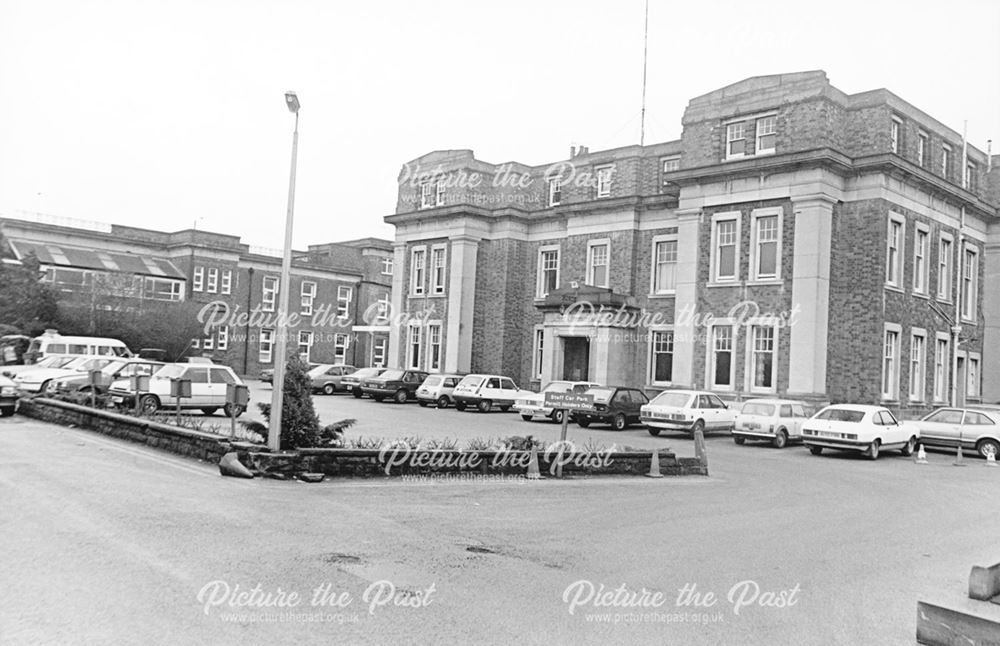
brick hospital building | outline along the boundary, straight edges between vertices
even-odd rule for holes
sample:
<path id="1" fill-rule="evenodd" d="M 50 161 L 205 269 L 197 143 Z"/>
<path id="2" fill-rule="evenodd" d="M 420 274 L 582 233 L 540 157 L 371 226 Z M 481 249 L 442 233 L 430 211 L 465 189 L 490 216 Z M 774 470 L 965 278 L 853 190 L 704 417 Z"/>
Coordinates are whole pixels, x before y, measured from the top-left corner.
<path id="1" fill-rule="evenodd" d="M 831 85 L 823 71 L 754 77 L 692 99 L 685 110 L 680 140 L 600 151 L 575 148 L 568 159 L 538 166 L 485 163 L 468 150 L 435 151 L 403 165 L 396 212 L 384 219 L 395 226 L 393 311 L 411 316 L 391 329 L 389 363 L 433 370 L 502 373 L 529 387 L 563 378 L 642 386 L 651 392 L 676 387 L 706 388 L 733 399 L 772 394 L 826 401 L 880 402 L 918 410 L 951 400 L 1000 402 L 1000 171 L 986 153 L 964 142 L 961 134 L 883 88 L 849 96 Z"/>

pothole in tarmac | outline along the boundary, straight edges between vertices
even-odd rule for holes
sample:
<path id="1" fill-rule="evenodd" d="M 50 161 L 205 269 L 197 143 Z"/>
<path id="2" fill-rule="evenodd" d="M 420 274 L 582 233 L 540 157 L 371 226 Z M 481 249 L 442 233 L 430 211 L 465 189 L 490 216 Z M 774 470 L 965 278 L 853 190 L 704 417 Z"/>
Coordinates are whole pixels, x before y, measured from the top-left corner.
<path id="1" fill-rule="evenodd" d="M 321 559 L 327 563 L 340 564 L 359 564 L 363 562 L 361 558 L 354 555 L 334 552 L 321 555 Z"/>

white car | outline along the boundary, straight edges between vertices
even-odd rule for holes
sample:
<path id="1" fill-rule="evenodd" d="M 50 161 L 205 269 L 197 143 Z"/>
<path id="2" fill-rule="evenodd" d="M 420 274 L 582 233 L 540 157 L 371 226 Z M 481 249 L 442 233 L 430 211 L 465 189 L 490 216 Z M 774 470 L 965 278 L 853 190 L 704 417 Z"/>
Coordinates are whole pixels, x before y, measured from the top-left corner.
<path id="1" fill-rule="evenodd" d="M 79 359 L 79 357 L 69 356 L 49 356 L 33 364 L 14 365 L 4 366 L 0 372 L 3 376 L 13 379 L 22 374 L 29 372 L 47 368 L 59 368 Z"/>
<path id="2" fill-rule="evenodd" d="M 517 398 L 514 407 L 524 421 L 531 421 L 535 416 L 548 417 L 557 423 L 561 423 L 566 412 L 566 409 L 555 409 L 545 406 L 545 393 L 549 392 L 558 393 L 566 393 L 571 392 L 581 394 L 592 388 L 600 387 L 600 384 L 588 382 L 554 381 L 548 384 L 538 393 L 528 392 Z"/>
<path id="3" fill-rule="evenodd" d="M 645 424 L 649 433 L 654 436 L 658 436 L 662 430 L 683 431 L 693 433 L 698 430 L 704 431 L 730 431 L 735 421 L 736 411 L 731 408 L 716 395 L 708 392 L 683 390 L 669 390 L 662 392 L 640 409 L 640 421 Z"/>
<path id="4" fill-rule="evenodd" d="M 481 412 L 489 412 L 493 406 L 499 407 L 501 411 L 507 412 L 514 404 L 516 399 L 524 395 L 526 391 L 521 391 L 511 378 L 499 375 L 471 374 L 464 377 L 455 388 L 452 395 L 457 410 L 463 411 L 470 406 L 474 406 Z"/>
<path id="5" fill-rule="evenodd" d="M 243 381 L 227 366 L 194 364 L 168 364 L 152 375 L 149 381 L 149 391 L 140 393 L 140 407 L 143 412 L 151 414 L 162 408 L 168 411 L 175 410 L 177 406 L 177 399 L 171 395 L 171 379 L 191 380 L 191 398 L 180 398 L 180 409 L 199 409 L 206 415 L 212 415 L 221 407 L 227 416 L 234 414 L 238 416 L 245 410 L 240 405 L 232 412 L 226 400 L 228 383 L 243 385 Z M 129 378 L 113 382 L 109 392 L 112 403 L 126 409 L 134 409 L 136 393 L 132 391 Z"/>
<path id="6" fill-rule="evenodd" d="M 809 416 L 806 405 L 802 402 L 793 400 L 771 399 L 762 398 L 745 401 L 736 417 L 732 433 L 735 444 L 744 444 L 747 439 L 769 440 L 775 448 L 784 448 L 789 441 L 801 440 L 802 425 Z"/>
<path id="7" fill-rule="evenodd" d="M 59 367 L 43 368 L 24 372 L 16 376 L 14 380 L 16 386 L 21 392 L 36 393 L 43 393 L 51 381 L 70 376 L 76 376 L 82 373 L 86 374 L 92 370 L 100 370 L 113 361 L 116 357 L 104 357 L 80 356 Z"/>
<path id="8" fill-rule="evenodd" d="M 920 430 L 915 424 L 899 422 L 889 409 L 880 406 L 840 404 L 825 407 L 803 424 L 802 439 L 813 455 L 820 455 L 824 448 L 861 452 L 874 461 L 883 449 L 899 449 L 905 457 L 912 454 L 920 437 Z"/>
<path id="9" fill-rule="evenodd" d="M 0 376 L 0 416 L 6 417 L 14 414 L 17 404 L 18 395 L 13 382 L 6 377 Z"/>
<path id="10" fill-rule="evenodd" d="M 921 445 L 954 448 L 960 445 L 967 450 L 975 450 L 984 458 L 991 454 L 1000 459 L 1000 408 L 984 406 L 980 407 L 970 406 L 965 408 L 941 408 L 932 412 L 920 420 L 912 422 L 919 428 Z"/>

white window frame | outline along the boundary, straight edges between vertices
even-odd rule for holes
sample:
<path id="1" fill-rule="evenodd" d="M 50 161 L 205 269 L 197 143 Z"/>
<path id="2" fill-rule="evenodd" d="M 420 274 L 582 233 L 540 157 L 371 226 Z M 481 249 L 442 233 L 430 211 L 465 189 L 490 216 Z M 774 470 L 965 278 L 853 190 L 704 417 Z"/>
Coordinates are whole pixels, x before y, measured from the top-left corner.
<path id="1" fill-rule="evenodd" d="M 921 223 L 915 223 L 914 231 L 913 270 L 912 290 L 914 294 L 925 296 L 928 294 L 930 247 L 931 236 L 929 227 Z M 921 247 L 921 238 L 923 238 L 923 244 Z"/>
<path id="2" fill-rule="evenodd" d="M 979 249 L 974 245 L 965 243 L 961 254 L 962 264 L 962 271 L 959 295 L 961 299 L 961 305 L 960 309 L 962 321 L 977 323 L 978 305 L 979 259 Z M 973 259 L 972 275 L 968 275 L 966 258 L 971 255 Z M 969 288 L 967 297 L 965 287 L 968 282 Z"/>
<path id="3" fill-rule="evenodd" d="M 899 397 L 901 358 L 901 346 L 902 328 L 899 324 L 885 323 L 883 330 L 880 377 L 880 383 L 881 397 L 883 401 L 898 401 Z M 889 334 L 894 334 L 894 343 L 892 347 L 892 356 L 888 355 L 886 351 L 889 346 Z M 887 376 L 886 370 L 888 365 L 889 372 Z"/>
<path id="4" fill-rule="evenodd" d="M 302 281 L 300 289 L 300 313 L 304 315 L 312 315 L 314 302 L 317 292 L 317 283 L 312 281 Z"/>
<path id="5" fill-rule="evenodd" d="M 746 146 L 746 118 L 732 121 L 725 124 L 726 131 L 725 150 L 724 160 L 729 160 L 740 159 L 746 156 L 745 150 Z M 731 153 L 732 143 L 738 141 L 744 142 L 740 152 Z"/>
<path id="6" fill-rule="evenodd" d="M 419 369 L 421 360 L 423 353 L 423 332 L 422 327 L 418 324 L 411 323 L 407 326 L 406 349 L 405 353 L 406 357 L 406 369 Z"/>
<path id="7" fill-rule="evenodd" d="M 980 353 L 972 352 L 968 352 L 966 358 L 966 399 L 980 399 L 981 395 L 982 365 L 981 357 Z"/>
<path id="8" fill-rule="evenodd" d="M 706 364 L 708 368 L 706 372 L 706 388 L 715 391 L 734 391 L 736 387 L 735 380 L 735 371 L 739 329 L 730 319 L 717 319 L 708 327 L 707 348 L 708 356 Z M 716 384 L 715 377 L 717 364 L 716 337 L 716 331 L 724 328 L 730 330 L 730 347 L 728 351 L 730 355 L 729 378 L 729 384 Z"/>
<path id="9" fill-rule="evenodd" d="M 391 306 L 391 298 L 389 293 L 385 293 L 376 301 L 377 305 L 376 312 L 376 321 L 383 322 L 388 319 Z"/>
<path id="10" fill-rule="evenodd" d="M 204 337 L 202 340 L 201 346 L 203 350 L 214 350 L 214 339 L 215 331 L 213 330 L 209 332 L 208 336 Z"/>
<path id="11" fill-rule="evenodd" d="M 744 328 L 746 332 L 746 340 L 744 352 L 745 380 L 744 386 L 746 391 L 756 393 L 777 393 L 778 365 L 778 360 L 780 321 L 766 317 L 750 318 Z M 771 356 L 771 367 L 770 376 L 771 386 L 755 386 L 755 375 L 758 355 L 763 353 L 756 350 L 756 331 L 764 329 L 771 329 L 771 347 L 769 352 Z"/>
<path id="12" fill-rule="evenodd" d="M 274 329 L 262 328 L 259 334 L 259 351 L 258 355 L 259 363 L 265 364 L 272 362 L 273 358 L 274 336 Z"/>
<path id="13" fill-rule="evenodd" d="M 434 196 L 434 185 L 430 182 L 424 182 L 420 184 L 420 197 L 419 208 L 423 209 L 426 208 L 431 208 L 435 205 L 433 200 Z"/>
<path id="14" fill-rule="evenodd" d="M 941 165 L 940 169 L 942 177 L 948 180 L 953 150 L 949 144 L 942 144 L 942 148 Z"/>
<path id="15" fill-rule="evenodd" d="M 754 122 L 755 132 L 755 156 L 773 154 L 776 152 L 777 131 L 777 114 L 765 114 L 755 118 Z M 773 136 L 774 140 L 774 145 L 769 148 L 762 147 L 761 141 L 764 136 Z M 762 132 L 762 123 L 770 119 L 773 126 L 769 132 Z"/>
<path id="16" fill-rule="evenodd" d="M 948 333 L 936 332 L 935 337 L 934 360 L 934 382 L 933 399 L 935 403 L 947 403 L 950 399 L 950 376 L 952 365 L 950 342 L 950 337 Z"/>
<path id="17" fill-rule="evenodd" d="M 437 321 L 427 323 L 426 365 L 427 372 L 436 372 L 440 371 L 443 357 L 442 329 L 442 323 Z"/>
<path id="18" fill-rule="evenodd" d="M 886 248 L 885 281 L 885 286 L 897 289 L 902 289 L 903 284 L 903 273 L 905 266 L 904 260 L 905 256 L 906 222 L 905 217 L 900 214 L 890 211 L 887 220 L 886 230 L 887 234 Z M 893 250 L 893 224 L 899 224 L 899 232 L 898 245 L 895 249 L 895 260 L 892 256 Z M 893 274 L 891 280 L 889 274 Z"/>
<path id="19" fill-rule="evenodd" d="M 384 367 L 386 363 L 386 359 L 388 343 L 388 339 L 381 337 L 377 338 L 372 336 L 371 349 L 371 358 L 373 367 Z"/>
<path id="20" fill-rule="evenodd" d="M 596 189 L 596 198 L 603 198 L 611 196 L 611 188 L 615 166 L 612 164 L 595 167 Z"/>
<path id="21" fill-rule="evenodd" d="M 610 284 L 610 269 L 611 265 L 610 238 L 603 238 L 588 241 L 587 252 L 587 264 L 586 273 L 587 279 L 586 284 L 598 287 L 608 288 Z M 594 270 L 598 265 L 594 265 L 595 255 L 595 249 L 602 247 L 606 248 L 605 263 L 605 279 L 602 285 L 597 283 L 594 278 Z"/>
<path id="22" fill-rule="evenodd" d="M 648 352 L 647 367 L 648 365 L 647 383 L 653 386 L 670 386 L 673 382 L 673 376 L 676 366 L 674 361 L 676 353 L 676 337 L 673 327 L 654 327 L 649 330 Z M 656 360 L 657 354 L 671 354 L 671 372 L 669 380 L 656 380 Z M 657 337 L 660 335 L 669 335 L 669 351 L 657 353 Z"/>
<path id="23" fill-rule="evenodd" d="M 927 154 L 929 147 L 929 137 L 927 133 L 921 130 L 918 133 L 917 159 L 919 167 L 926 168 L 928 158 Z"/>
<path id="24" fill-rule="evenodd" d="M 561 250 L 560 245 L 545 245 L 538 248 L 537 263 L 536 298 L 543 298 L 547 296 L 545 276 L 545 260 L 546 254 L 555 252 L 555 285 L 554 289 L 558 289 L 560 282 L 560 272 Z"/>
<path id="25" fill-rule="evenodd" d="M 783 210 L 780 206 L 767 208 L 755 209 L 751 212 L 750 276 L 752 282 L 773 282 L 781 280 L 782 258 Z M 776 241 L 767 241 L 776 243 L 775 254 L 775 274 L 761 274 L 759 265 L 761 258 L 759 232 L 759 221 L 764 218 L 775 217 L 777 222 L 776 235 Z"/>
<path id="26" fill-rule="evenodd" d="M 742 215 L 741 211 L 727 211 L 713 214 L 711 222 L 711 247 L 710 254 L 711 284 L 728 284 L 737 283 L 740 277 L 741 239 Z M 719 245 L 719 233 L 720 223 L 735 221 L 734 276 L 719 277 L 719 267 L 721 257 Z"/>
<path id="27" fill-rule="evenodd" d="M 350 336 L 346 333 L 335 333 L 333 346 L 334 352 L 334 363 L 346 363 L 347 352 L 350 346 Z"/>
<path id="28" fill-rule="evenodd" d="M 193 271 L 192 286 L 192 292 L 202 292 L 204 288 L 204 266 L 195 266 Z"/>
<path id="29" fill-rule="evenodd" d="M 534 379 L 541 380 L 542 376 L 544 361 L 544 326 L 536 325 L 533 330 L 532 363 L 532 374 Z"/>
<path id="30" fill-rule="evenodd" d="M 215 267 L 208 268 L 206 286 L 206 292 L 211 293 L 217 293 L 218 291 L 219 270 Z"/>
<path id="31" fill-rule="evenodd" d="M 216 328 L 217 332 L 216 337 L 216 349 L 221 350 L 227 350 L 228 348 L 229 329 L 227 325 L 222 325 Z"/>
<path id="32" fill-rule="evenodd" d="M 410 292 L 411 296 L 423 296 L 426 290 L 425 286 L 427 269 L 427 249 L 425 245 L 411 247 L 410 260 Z M 417 258 L 420 258 L 420 267 L 417 266 Z"/>
<path id="33" fill-rule="evenodd" d="M 381 259 L 382 264 L 381 275 L 393 275 L 394 267 L 394 259 L 390 256 L 386 256 Z"/>
<path id="34" fill-rule="evenodd" d="M 679 170 L 681 157 L 678 154 L 673 156 L 665 157 L 661 159 L 661 172 L 664 174 L 675 172 Z"/>
<path id="35" fill-rule="evenodd" d="M 264 276 L 262 280 L 262 311 L 269 312 L 275 311 L 278 296 L 280 288 L 280 281 L 278 277 L 270 276 Z"/>
<path id="36" fill-rule="evenodd" d="M 339 285 L 337 291 L 337 318 L 345 318 L 349 316 L 350 312 L 350 308 L 353 298 L 353 287 L 343 285 Z"/>
<path id="37" fill-rule="evenodd" d="M 977 174 L 976 169 L 977 169 L 975 161 L 967 160 L 965 165 L 963 189 L 964 188 L 969 191 L 975 191 L 976 189 L 975 182 Z"/>
<path id="38" fill-rule="evenodd" d="M 925 400 L 926 382 L 927 336 L 926 330 L 921 328 L 911 328 L 909 363 L 909 381 L 908 388 L 909 402 L 921 402 Z"/>
<path id="39" fill-rule="evenodd" d="M 298 356 L 303 362 L 308 363 L 310 362 L 311 352 L 314 340 L 314 334 L 312 331 L 300 330 L 298 334 L 297 345 Z M 305 347 L 305 352 L 303 352 L 303 347 Z"/>
<path id="40" fill-rule="evenodd" d="M 441 295 L 445 293 L 447 276 L 447 244 L 436 244 L 431 247 L 430 264 L 431 293 L 435 295 Z M 441 261 L 440 265 L 436 264 L 439 257 Z"/>
<path id="41" fill-rule="evenodd" d="M 676 287 L 678 255 L 679 238 L 677 234 L 665 234 L 653 236 L 651 245 L 651 261 L 650 296 L 663 295 L 671 295 L 676 294 Z M 673 284 L 669 288 L 661 286 L 657 284 L 659 261 L 658 249 L 660 244 L 674 242 L 675 246 L 674 260 L 672 264 L 674 265 Z"/>
<path id="42" fill-rule="evenodd" d="M 226 295 L 230 295 L 232 291 L 232 270 L 227 269 L 222 271 L 221 276 L 220 293 Z"/>
<path id="43" fill-rule="evenodd" d="M 445 206 L 445 194 L 446 188 L 444 183 L 439 181 L 440 182 L 435 183 L 435 206 Z"/>
<path id="44" fill-rule="evenodd" d="M 954 269 L 954 251 L 955 247 L 954 238 L 951 233 L 941 232 L 939 237 L 938 258 L 938 274 L 937 299 L 946 302 L 951 302 L 952 298 Z M 946 244 L 948 246 L 947 253 L 944 252 L 943 248 Z"/>
<path id="45" fill-rule="evenodd" d="M 548 206 L 551 207 L 557 206 L 561 204 L 562 183 L 560 178 L 552 178 L 547 181 L 548 197 Z"/>
<path id="46" fill-rule="evenodd" d="M 902 139 L 902 129 L 903 123 L 901 118 L 892 115 L 890 129 L 890 141 L 891 153 L 900 154 Z"/>

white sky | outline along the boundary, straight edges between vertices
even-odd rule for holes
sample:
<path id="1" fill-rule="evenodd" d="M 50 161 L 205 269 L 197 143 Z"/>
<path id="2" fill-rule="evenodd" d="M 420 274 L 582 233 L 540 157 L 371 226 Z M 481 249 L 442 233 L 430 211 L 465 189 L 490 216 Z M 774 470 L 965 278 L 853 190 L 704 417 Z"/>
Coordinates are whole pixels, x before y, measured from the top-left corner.
<path id="1" fill-rule="evenodd" d="M 282 246 L 293 120 L 284 103 L 283 92 L 295 89 L 302 103 L 294 246 L 374 235 L 393 237 L 382 217 L 394 211 L 400 165 L 433 149 L 470 148 L 484 161 L 540 164 L 565 159 L 572 142 L 598 149 L 638 143 L 642 53 L 643 1 L 448 1 L 360 3 L 323 0 L 0 0 L 0 213 L 21 209 L 61 216 L 171 230 L 198 228 L 241 235 L 250 245 Z M 681 114 L 690 98 L 752 76 L 823 68 L 835 86 L 850 93 L 885 87 L 960 133 L 967 119 L 970 143 L 982 149 L 992 137 L 1000 153 L 1000 3 L 996 0 L 845 0 L 829 3 L 704 0 L 693 2 L 651 0 L 646 143 L 679 138 Z"/>

